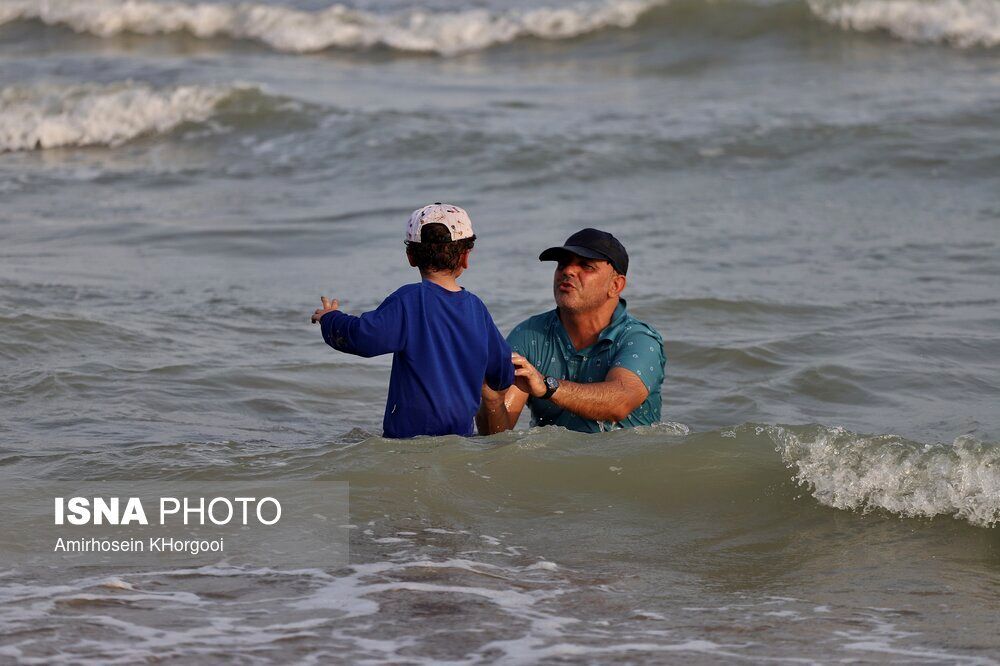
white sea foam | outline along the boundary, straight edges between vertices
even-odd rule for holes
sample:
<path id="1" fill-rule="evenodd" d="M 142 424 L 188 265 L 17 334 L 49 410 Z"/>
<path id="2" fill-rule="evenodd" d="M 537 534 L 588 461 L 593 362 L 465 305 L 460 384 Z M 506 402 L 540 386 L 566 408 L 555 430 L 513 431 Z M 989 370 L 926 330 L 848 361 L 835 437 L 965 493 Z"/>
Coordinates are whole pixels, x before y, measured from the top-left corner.
<path id="1" fill-rule="evenodd" d="M 810 487 L 813 495 L 820 502 L 831 507 L 866 511 L 880 509 L 911 517 L 955 516 L 977 526 L 990 526 L 1000 522 L 1000 447 L 965 437 L 958 438 L 950 445 L 920 445 L 892 435 L 861 436 L 839 428 L 821 429 L 808 435 L 799 435 L 780 427 L 768 427 L 768 431 L 785 463 L 796 470 L 796 480 Z"/>
<path id="2" fill-rule="evenodd" d="M 815 14 L 827 22 L 849 30 L 866 31 L 883 30 L 901 39 L 915 42 L 946 43 L 961 47 L 983 46 L 990 47 L 1000 45 L 1000 3 L 995 0 L 937 0 L 930 2 L 922 0 L 809 0 L 810 7 Z"/>
<path id="3" fill-rule="evenodd" d="M 358 49 L 382 46 L 397 50 L 448 55 L 479 50 L 520 38 L 567 39 L 606 28 L 631 26 L 644 11 L 666 0 L 608 0 L 557 8 L 540 8 L 499 12 L 482 9 L 442 12 L 411 10 L 386 15 L 336 5 L 316 12 L 252 3 L 229 5 L 211 3 L 189 4 L 173 1 L 127 0 L 8 0 L 0 5 L 0 24 L 20 20 L 39 20 L 50 25 L 64 25 L 76 31 L 107 37 L 123 33 L 158 34 L 186 32 L 199 38 L 222 37 L 257 40 L 277 50 L 296 53 L 313 52 L 331 48 Z"/>
<path id="4" fill-rule="evenodd" d="M 62 86 L 14 87 L 0 89 L 0 152 L 72 146 L 116 146 L 143 135 L 166 132 L 184 122 L 200 122 L 209 118 L 220 101 L 238 89 L 233 87 L 181 86 L 165 89 L 155 89 L 143 84 L 123 83 L 106 86 L 88 85 Z"/>

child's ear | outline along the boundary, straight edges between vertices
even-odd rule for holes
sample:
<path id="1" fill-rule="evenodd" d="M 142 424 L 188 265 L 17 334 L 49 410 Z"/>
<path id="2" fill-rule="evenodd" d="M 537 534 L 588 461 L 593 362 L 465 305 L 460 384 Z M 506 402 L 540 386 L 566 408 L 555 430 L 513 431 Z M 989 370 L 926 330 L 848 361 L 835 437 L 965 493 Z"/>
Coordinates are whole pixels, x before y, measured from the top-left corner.
<path id="1" fill-rule="evenodd" d="M 463 252 L 460 259 L 460 266 L 463 270 L 467 270 L 469 267 L 469 257 L 471 253 L 471 250 L 466 250 L 468 251 Z"/>
<path id="2" fill-rule="evenodd" d="M 417 264 L 408 246 L 405 251 L 410 266 L 416 268 Z"/>

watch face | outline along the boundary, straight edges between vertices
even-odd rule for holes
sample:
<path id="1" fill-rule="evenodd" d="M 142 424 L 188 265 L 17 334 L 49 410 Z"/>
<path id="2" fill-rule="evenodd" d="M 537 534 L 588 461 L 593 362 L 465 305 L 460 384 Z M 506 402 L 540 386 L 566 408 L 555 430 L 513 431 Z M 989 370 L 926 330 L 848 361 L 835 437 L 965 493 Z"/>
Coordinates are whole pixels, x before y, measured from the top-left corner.
<path id="1" fill-rule="evenodd" d="M 545 383 L 547 387 L 551 390 L 559 387 L 559 381 L 553 377 L 549 376 L 545 378 Z"/>

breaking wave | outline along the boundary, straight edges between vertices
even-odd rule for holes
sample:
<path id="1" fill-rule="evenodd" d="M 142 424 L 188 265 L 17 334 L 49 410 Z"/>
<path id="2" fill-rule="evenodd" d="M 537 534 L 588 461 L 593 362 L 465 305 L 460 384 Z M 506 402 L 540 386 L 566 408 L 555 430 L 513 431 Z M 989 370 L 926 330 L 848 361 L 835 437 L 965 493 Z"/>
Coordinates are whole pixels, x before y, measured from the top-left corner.
<path id="1" fill-rule="evenodd" d="M 930 2 L 923 0 L 809 0 L 809 6 L 816 15 L 827 22 L 846 30 L 867 31 L 881 30 L 906 41 L 929 43 L 945 43 L 964 48 L 979 46 L 990 47 L 1000 45 L 1000 4 L 994 0 L 937 0 Z"/>
<path id="2" fill-rule="evenodd" d="M 180 479 L 212 477 L 222 480 L 268 477 L 279 466 L 285 475 L 335 474 L 351 484 L 352 519 L 363 522 L 425 503 L 439 518 L 450 516 L 457 525 L 476 515 L 491 515 L 499 507 L 512 514 L 549 515 L 571 508 L 584 516 L 612 505 L 629 507 L 630 520 L 659 524 L 691 509 L 703 520 L 715 511 L 747 521 L 762 512 L 787 519 L 822 506 L 863 513 L 882 512 L 906 518 L 952 517 L 979 528 L 1000 525 L 1000 443 L 963 436 L 951 442 L 923 443 L 888 434 L 862 435 L 840 427 L 746 424 L 718 430 L 691 433 L 683 423 L 666 423 L 591 436 L 551 427 L 508 432 L 488 438 L 431 437 L 400 444 L 356 429 L 318 447 L 292 448 L 262 443 L 258 449 L 245 443 L 184 443 L 143 450 L 143 463 L 128 469 L 126 478 L 152 477 L 154 470 L 173 469 Z M 77 478 L 80 458 L 54 454 L 48 458 L 32 456 L 33 465 L 55 478 Z M 105 470 L 115 467 L 117 453 L 95 452 L 85 457 L 89 468 Z M 802 502 L 803 488 L 814 501 Z"/>
<path id="3" fill-rule="evenodd" d="M 380 47 L 403 52 L 432 53 L 447 56 L 478 51 L 526 37 L 549 40 L 568 39 L 606 29 L 632 27 L 652 9 L 670 4 L 670 0 L 612 0 L 528 9 L 468 9 L 448 12 L 416 8 L 381 14 L 338 4 L 314 12 L 263 4 L 184 3 L 173 0 L 94 0 L 83 4 L 74 0 L 9 0 L 0 6 L 0 24 L 23 20 L 34 20 L 105 38 L 126 33 L 148 35 L 186 33 L 200 39 L 223 38 L 258 41 L 280 52 L 309 53 L 333 48 L 351 50 Z M 775 11 L 775 24 L 785 23 L 784 8 L 805 6 L 818 19 L 847 31 L 883 31 L 903 40 L 921 43 L 942 43 L 960 47 L 992 47 L 1000 45 L 1000 4 L 992 0 L 807 0 L 802 5 L 782 0 L 751 3 L 760 12 Z M 692 7 L 690 2 L 677 3 L 677 12 L 689 18 L 691 14 L 715 21 L 732 7 L 746 8 L 746 3 L 736 0 Z M 668 11 L 655 20 L 671 22 L 677 17 Z M 745 21 L 743 12 L 735 12 L 729 21 Z"/>
<path id="4" fill-rule="evenodd" d="M 598 4 L 497 12 L 483 9 L 442 12 L 411 10 L 384 15 L 337 5 L 315 12 L 250 3 L 231 5 L 208 3 L 190 4 L 144 0 L 95 0 L 83 3 L 72 0 L 11 0 L 0 6 L 0 24 L 20 20 L 38 20 L 49 25 L 63 25 L 74 30 L 104 37 L 125 33 L 160 34 L 187 32 L 199 38 L 219 37 L 259 41 L 278 51 L 297 53 L 316 52 L 331 48 L 361 49 L 381 46 L 400 51 L 434 53 L 449 55 L 479 50 L 525 37 L 566 39 L 611 27 L 625 28 L 633 25 L 641 14 L 664 0 L 605 0 Z"/>
<path id="5" fill-rule="evenodd" d="M 448 445 L 434 449 L 432 471 L 420 487 L 433 487 L 444 473 L 449 501 L 474 505 L 485 498 L 501 506 L 506 498 L 534 494 L 537 510 L 563 509 L 569 496 L 580 507 L 638 501 L 637 514 L 656 521 L 692 500 L 707 512 L 713 504 L 747 506 L 748 515 L 759 510 L 762 493 L 770 494 L 768 511 L 790 515 L 815 509 L 795 501 L 804 486 L 815 501 L 824 506 L 864 513 L 884 511 L 904 518 L 952 517 L 981 528 L 1000 524 L 1000 445 L 963 436 L 950 443 L 919 443 L 894 435 L 862 435 L 839 427 L 748 424 L 717 431 L 689 433 L 682 424 L 665 423 L 651 428 L 615 432 L 604 438 L 588 438 L 561 429 L 543 428 L 508 436 L 518 441 L 485 451 L 476 443 L 467 451 Z M 358 454 L 366 459 L 358 468 L 376 467 L 386 472 L 392 465 L 379 453 L 380 443 L 364 451 L 353 449 L 337 463 L 344 464 Z M 374 514 L 381 514 L 406 498 L 386 492 L 382 485 Z M 399 488 L 412 488 L 413 464 L 400 468 Z M 536 484 L 525 478 L 527 469 L 545 481 L 546 492 L 538 495 Z"/>
<path id="6" fill-rule="evenodd" d="M 1000 447 L 968 437 L 959 437 L 951 444 L 921 444 L 893 435 L 862 436 L 840 428 L 791 429 L 773 426 L 766 429 L 787 466 L 795 470 L 795 480 L 801 485 L 808 487 L 813 497 L 822 504 L 840 509 L 865 511 L 883 510 L 907 517 L 953 516 L 974 525 L 986 527 L 1000 523 Z"/>
<path id="7" fill-rule="evenodd" d="M 136 83 L 120 83 L 109 85 L 91 85 L 12 87 L 0 90 L 0 152 L 17 151 L 76 146 L 117 146 L 141 136 L 168 132 L 184 122 L 203 122 L 211 116 L 219 103 L 244 88 L 237 86 L 205 86 L 193 85 L 159 89 Z"/>

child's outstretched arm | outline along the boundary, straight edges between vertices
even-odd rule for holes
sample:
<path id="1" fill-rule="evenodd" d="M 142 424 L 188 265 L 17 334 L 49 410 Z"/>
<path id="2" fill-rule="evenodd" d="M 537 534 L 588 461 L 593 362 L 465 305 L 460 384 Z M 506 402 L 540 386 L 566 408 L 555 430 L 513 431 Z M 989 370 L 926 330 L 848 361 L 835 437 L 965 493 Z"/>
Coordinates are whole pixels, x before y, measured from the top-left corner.
<path id="1" fill-rule="evenodd" d="M 311 322 L 320 324 L 324 340 L 329 345 L 337 350 L 365 357 L 369 357 L 402 350 L 405 342 L 405 323 L 403 309 L 398 298 L 393 295 L 385 300 L 376 310 L 357 316 L 348 315 L 339 310 L 339 301 L 322 298 L 323 307 L 315 311 Z"/>

